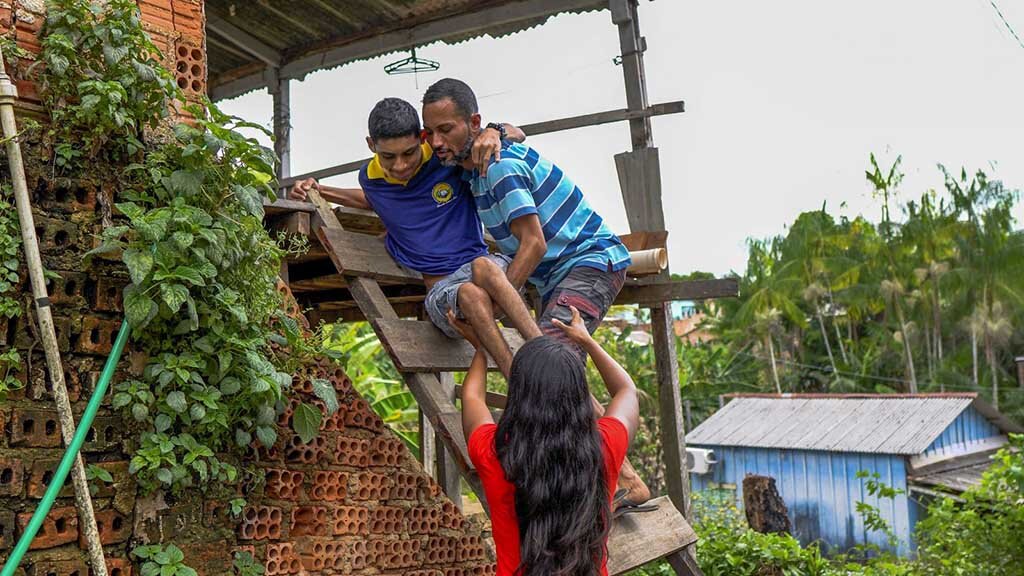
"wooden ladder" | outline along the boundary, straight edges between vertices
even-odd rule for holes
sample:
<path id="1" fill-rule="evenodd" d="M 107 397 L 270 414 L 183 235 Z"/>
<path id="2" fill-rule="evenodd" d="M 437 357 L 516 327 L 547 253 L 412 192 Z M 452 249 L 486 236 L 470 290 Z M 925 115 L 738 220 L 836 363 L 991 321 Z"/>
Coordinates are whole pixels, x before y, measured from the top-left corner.
<path id="1" fill-rule="evenodd" d="M 401 319 L 381 288 L 380 282 L 422 283 L 422 275 L 396 263 L 387 252 L 382 239 L 374 236 L 346 231 L 330 206 L 315 189 L 308 193 L 323 224 L 315 232 L 336 269 L 345 279 L 350 293 L 391 357 L 422 412 L 442 441 L 464 478 L 486 508 L 486 501 L 482 485 L 469 458 L 459 410 L 455 406 L 450 388 L 446 390 L 439 377 L 440 372 L 466 371 L 475 352 L 467 342 L 448 339 L 429 322 Z M 692 528 L 667 497 L 659 497 L 650 502 L 658 506 L 654 512 L 627 514 L 614 521 L 609 540 L 609 574 L 621 574 L 651 561 L 666 558 L 678 574 L 697 576 L 701 574 L 688 548 L 695 544 L 697 537 Z M 505 329 L 504 333 L 514 351 L 523 343 L 517 331 Z"/>

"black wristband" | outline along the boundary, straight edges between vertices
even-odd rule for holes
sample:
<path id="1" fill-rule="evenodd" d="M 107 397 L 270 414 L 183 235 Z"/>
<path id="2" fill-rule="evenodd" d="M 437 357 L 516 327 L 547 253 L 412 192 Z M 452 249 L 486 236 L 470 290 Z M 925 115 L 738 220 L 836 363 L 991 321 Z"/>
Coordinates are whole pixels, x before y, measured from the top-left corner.
<path id="1" fill-rule="evenodd" d="M 503 124 L 497 123 L 489 123 L 485 127 L 498 131 L 501 140 L 507 140 L 507 134 Z"/>

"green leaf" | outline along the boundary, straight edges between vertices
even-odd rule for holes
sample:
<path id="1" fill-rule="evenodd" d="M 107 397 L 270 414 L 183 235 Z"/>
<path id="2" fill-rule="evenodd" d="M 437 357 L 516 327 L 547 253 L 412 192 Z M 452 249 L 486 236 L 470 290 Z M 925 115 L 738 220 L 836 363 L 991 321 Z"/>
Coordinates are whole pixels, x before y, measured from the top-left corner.
<path id="1" fill-rule="evenodd" d="M 181 413 L 185 412 L 187 409 L 187 401 L 183 392 L 179 391 L 174 391 L 168 394 L 165 401 L 170 408 L 176 412 Z"/>
<path id="2" fill-rule="evenodd" d="M 112 407 L 115 409 L 119 409 L 124 407 L 131 403 L 132 397 L 127 393 L 123 392 L 119 392 L 114 395 L 112 402 Z"/>
<path id="3" fill-rule="evenodd" d="M 169 469 L 163 468 L 157 470 L 156 475 L 157 479 L 165 484 L 170 485 L 173 481 L 173 475 Z"/>
<path id="4" fill-rule="evenodd" d="M 138 285 L 142 285 L 146 277 L 152 269 L 154 264 L 154 258 L 151 252 L 132 249 L 128 249 L 123 254 L 123 259 L 128 269 L 134 284 Z"/>
<path id="5" fill-rule="evenodd" d="M 143 328 L 158 311 L 158 306 L 156 302 L 142 291 L 136 285 L 131 285 L 125 288 L 124 295 L 124 303 L 126 318 L 131 326 L 135 329 Z"/>
<path id="6" fill-rule="evenodd" d="M 327 414 L 332 416 L 338 409 L 338 400 L 336 391 L 332 384 L 329 380 L 321 379 L 313 379 L 313 393 L 324 402 L 327 409 Z"/>
<path id="7" fill-rule="evenodd" d="M 110 472 L 105 469 L 101 467 L 96 465 L 91 464 L 87 467 L 91 476 L 100 480 L 106 483 L 113 483 L 114 480 Z"/>
<path id="8" fill-rule="evenodd" d="M 309 443 L 317 436 L 322 419 L 322 414 L 320 410 L 315 407 L 305 403 L 300 403 L 296 409 L 293 416 L 292 421 L 293 428 L 299 436 L 303 443 Z"/>
<path id="9" fill-rule="evenodd" d="M 174 270 L 173 275 L 174 277 L 185 280 L 196 286 L 205 286 L 205 281 L 199 271 L 194 268 L 186 266 L 179 266 Z"/>
<path id="10" fill-rule="evenodd" d="M 249 446 L 252 442 L 252 435 L 247 431 L 240 428 L 235 429 L 235 441 L 238 446 L 243 448 Z"/>
<path id="11" fill-rule="evenodd" d="M 181 563 L 184 559 L 184 554 L 180 548 L 173 544 L 169 544 L 166 550 L 171 562 L 176 564 Z"/>
<path id="12" fill-rule="evenodd" d="M 221 381 L 219 386 L 221 391 L 224 395 L 232 395 L 238 392 L 241 388 L 241 382 L 237 378 L 229 376 L 225 378 Z"/>
<path id="13" fill-rule="evenodd" d="M 256 434 L 258 439 L 263 446 L 267 448 L 271 448 L 277 440 L 277 431 L 271 426 L 261 426 L 256 428 Z"/>
<path id="14" fill-rule="evenodd" d="M 164 413 L 159 413 L 154 421 L 154 426 L 157 432 L 165 432 L 170 428 L 172 424 L 172 420 L 170 416 Z"/>
<path id="15" fill-rule="evenodd" d="M 264 211 L 261 198 L 258 192 L 250 186 L 232 185 L 232 191 L 246 211 L 253 216 L 262 219 L 264 215 Z"/>
<path id="16" fill-rule="evenodd" d="M 184 286 L 179 284 L 174 284 L 164 283 L 160 285 L 161 297 L 172 313 L 177 313 L 188 297 L 189 293 L 188 289 Z"/>
<path id="17" fill-rule="evenodd" d="M 195 421 L 200 421 L 205 417 L 206 413 L 206 408 L 202 404 L 196 403 L 190 407 L 189 412 L 191 418 Z"/>
<path id="18" fill-rule="evenodd" d="M 175 576 L 178 570 L 178 564 L 166 564 L 161 567 L 160 571 L 159 576 Z"/>
<path id="19" fill-rule="evenodd" d="M 139 403 L 137 403 L 132 406 L 131 412 L 136 421 L 144 421 L 148 419 L 149 415 L 149 411 L 146 405 Z"/>
<path id="20" fill-rule="evenodd" d="M 142 567 L 140 572 L 141 576 L 158 576 L 160 572 L 160 566 L 153 562 L 145 562 Z"/>

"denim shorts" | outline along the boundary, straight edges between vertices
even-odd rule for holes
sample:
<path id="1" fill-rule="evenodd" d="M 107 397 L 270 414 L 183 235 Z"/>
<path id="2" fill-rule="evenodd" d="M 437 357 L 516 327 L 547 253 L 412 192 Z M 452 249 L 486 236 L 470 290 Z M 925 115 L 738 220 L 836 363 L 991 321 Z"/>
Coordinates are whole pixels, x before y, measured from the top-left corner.
<path id="1" fill-rule="evenodd" d="M 425 303 L 426 312 L 433 323 L 446 335 L 451 338 L 461 338 L 460 334 L 448 323 L 447 315 L 448 310 L 453 310 L 457 318 L 465 319 L 458 307 L 458 298 L 459 288 L 464 284 L 472 281 L 472 260 L 463 265 L 454 272 L 444 277 L 434 284 L 426 296 Z M 504 255 L 496 254 L 488 254 L 486 257 L 496 264 L 504 273 L 512 260 Z"/>

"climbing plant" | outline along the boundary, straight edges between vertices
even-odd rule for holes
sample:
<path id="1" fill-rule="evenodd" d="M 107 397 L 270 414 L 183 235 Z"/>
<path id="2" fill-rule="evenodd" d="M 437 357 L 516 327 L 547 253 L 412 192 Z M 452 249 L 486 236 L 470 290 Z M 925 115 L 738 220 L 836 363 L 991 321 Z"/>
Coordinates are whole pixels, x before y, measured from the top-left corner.
<path id="1" fill-rule="evenodd" d="M 48 11 L 43 32 L 41 60 L 45 67 L 40 76 L 41 97 L 52 118 L 49 135 L 53 142 L 55 166 L 70 170 L 98 157 L 114 161 L 126 161 L 143 152 L 141 133 L 146 128 L 153 128 L 168 115 L 167 101 L 177 96 L 179 91 L 170 73 L 161 66 L 158 60 L 159 51 L 142 28 L 137 5 L 134 0 L 109 0 L 103 4 L 71 0 L 47 0 Z"/>
<path id="2" fill-rule="evenodd" d="M 209 102 L 187 105 L 165 71 L 159 68 L 157 51 L 142 29 L 133 0 L 109 0 L 102 8 L 84 0 L 53 0 L 49 5 L 42 56 L 47 65 L 40 74 L 51 115 L 54 162 L 74 175 L 88 171 L 119 180 L 115 225 L 103 229 L 101 244 L 87 256 L 120 254 L 131 280 L 124 292 L 125 320 L 133 332 L 133 348 L 147 358 L 140 375 L 116 385 L 112 403 L 142 428 L 129 468 L 143 487 L 177 490 L 198 484 L 236 481 L 239 471 L 231 459 L 259 443 L 269 448 L 277 439 L 276 422 L 290 385 L 295 361 L 289 351 L 314 352 L 295 322 L 281 314 L 281 298 L 274 285 L 285 250 L 262 228 L 263 200 L 273 200 L 274 153 L 237 130 L 260 127 L 222 113 Z M 309 404 L 300 404 L 293 422 L 304 442 L 315 436 L 323 414 Z M 154 129 L 175 101 L 192 115 L 189 123 L 178 123 L 172 131 Z M 338 408 L 334 390 L 329 386 L 313 386 L 330 412 Z"/>
<path id="3" fill-rule="evenodd" d="M 0 190 L 0 319 L 11 320 L 21 314 L 21 306 L 13 296 L 20 279 L 19 275 L 21 238 L 17 214 L 14 206 L 11 201 L 11 189 L 4 185 Z M 0 352 L 0 401 L 6 398 L 7 393 L 22 386 L 15 373 L 20 368 L 21 358 L 17 349 L 12 345 L 7 349 Z"/>

